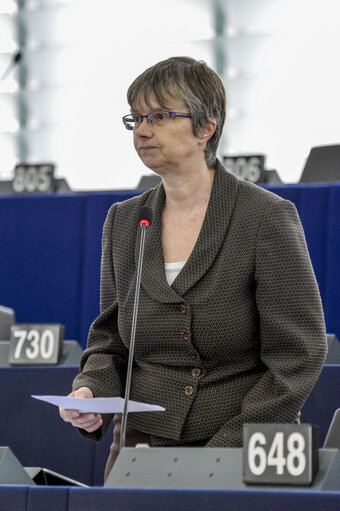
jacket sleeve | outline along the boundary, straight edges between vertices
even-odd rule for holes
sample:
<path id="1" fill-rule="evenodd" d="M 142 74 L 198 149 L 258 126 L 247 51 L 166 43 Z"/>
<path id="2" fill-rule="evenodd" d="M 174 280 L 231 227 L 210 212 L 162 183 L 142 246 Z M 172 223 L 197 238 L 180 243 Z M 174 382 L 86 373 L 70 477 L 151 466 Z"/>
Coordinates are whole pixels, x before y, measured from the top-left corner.
<path id="1" fill-rule="evenodd" d="M 322 305 L 318 288 L 305 240 L 304 232 L 295 205 L 285 199 L 276 202 L 266 211 L 257 236 L 255 262 L 256 300 L 259 317 L 261 348 L 261 358 L 267 370 L 244 399 L 241 408 L 241 413 L 230 420 L 212 437 L 207 446 L 211 447 L 232 446 L 242 446 L 243 423 L 293 423 L 319 376 L 323 366 L 327 351 L 327 342 Z"/>
<path id="2" fill-rule="evenodd" d="M 102 239 L 101 283 L 100 290 L 100 314 L 90 327 L 86 349 L 83 354 L 80 363 L 80 372 L 76 377 L 73 383 L 73 391 L 85 385 L 91 389 L 95 397 L 115 397 L 124 395 L 125 380 L 128 351 L 120 339 L 118 328 L 118 307 L 114 271 L 112 257 L 112 237 L 113 221 L 116 204 L 110 208 L 104 225 Z M 103 427 L 92 433 L 88 433 L 83 429 L 78 430 L 85 436 L 93 440 L 99 440 L 105 433 L 112 419 L 112 414 L 103 414 Z"/>

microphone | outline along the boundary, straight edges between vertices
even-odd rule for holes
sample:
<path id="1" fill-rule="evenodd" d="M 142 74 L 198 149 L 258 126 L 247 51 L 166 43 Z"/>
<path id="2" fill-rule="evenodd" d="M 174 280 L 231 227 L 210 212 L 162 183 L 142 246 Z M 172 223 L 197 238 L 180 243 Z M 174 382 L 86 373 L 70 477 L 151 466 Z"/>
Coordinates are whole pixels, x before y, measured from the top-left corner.
<path id="1" fill-rule="evenodd" d="M 152 208 L 151 208 L 147 206 L 143 206 L 139 211 L 138 220 L 139 225 L 146 224 L 146 226 L 150 226 L 151 222 L 152 222 L 153 212 Z"/>
<path id="2" fill-rule="evenodd" d="M 7 77 L 15 67 L 20 61 L 22 57 L 22 53 L 19 51 L 17 51 L 12 57 L 12 58 L 9 64 L 3 73 L 0 78 L 0 81 L 2 81 L 6 79 Z"/>
<path id="3" fill-rule="evenodd" d="M 128 412 L 128 405 L 130 390 L 135 342 L 136 327 L 138 311 L 140 286 L 143 260 L 146 229 L 149 227 L 152 221 L 153 211 L 149 206 L 143 206 L 140 210 L 138 216 L 138 223 L 141 228 L 141 238 L 138 262 L 136 283 L 134 304 L 131 331 L 127 373 L 126 380 L 124 404 L 122 414 L 120 444 L 120 448 L 124 448 L 125 444 L 126 429 Z"/>

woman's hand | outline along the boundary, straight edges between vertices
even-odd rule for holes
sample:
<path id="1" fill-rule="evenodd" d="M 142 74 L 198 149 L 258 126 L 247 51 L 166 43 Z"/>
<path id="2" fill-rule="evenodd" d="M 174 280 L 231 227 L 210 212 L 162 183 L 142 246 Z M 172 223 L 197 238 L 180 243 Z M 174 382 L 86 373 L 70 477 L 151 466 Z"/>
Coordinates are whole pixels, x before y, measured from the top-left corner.
<path id="1" fill-rule="evenodd" d="M 96 430 L 101 426 L 103 422 L 100 414 L 96 413 L 81 413 L 76 410 L 72 409 L 67 409 L 59 407 L 60 416 L 65 422 L 69 422 L 75 427 L 83 429 L 90 433 Z M 80 387 L 79 389 L 71 393 L 70 393 L 68 397 L 89 398 L 94 398 L 92 391 L 87 387 Z"/>

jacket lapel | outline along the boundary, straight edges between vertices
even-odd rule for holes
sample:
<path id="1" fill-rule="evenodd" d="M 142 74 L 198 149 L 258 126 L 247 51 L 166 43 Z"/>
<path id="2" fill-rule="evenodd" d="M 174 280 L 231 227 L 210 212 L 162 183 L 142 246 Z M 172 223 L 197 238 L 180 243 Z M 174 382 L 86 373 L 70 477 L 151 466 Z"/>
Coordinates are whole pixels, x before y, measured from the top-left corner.
<path id="1" fill-rule="evenodd" d="M 147 293 L 157 301 L 165 303 L 179 303 L 184 301 L 168 284 L 165 273 L 164 259 L 162 250 L 161 233 L 162 213 L 165 200 L 165 192 L 162 182 L 150 194 L 144 205 L 151 207 L 153 211 L 153 219 L 151 225 L 146 229 L 145 246 L 141 280 L 141 283 Z M 141 231 L 138 227 L 135 253 L 136 261 L 136 269 L 138 259 L 141 235 Z"/>
<path id="2" fill-rule="evenodd" d="M 148 198 L 145 204 L 151 207 L 154 213 L 152 224 L 147 228 L 145 243 L 145 250 L 142 273 L 142 284 L 147 293 L 158 301 L 165 303 L 182 303 L 184 294 L 201 279 L 213 263 L 218 254 L 225 239 L 226 234 L 232 215 L 237 194 L 238 182 L 237 178 L 225 170 L 222 164 L 218 161 L 216 168 L 211 194 L 207 210 L 198 239 L 190 256 L 185 265 L 170 288 L 166 280 L 161 238 L 161 230 L 162 212 L 165 200 L 165 192 L 162 184 L 155 188 Z M 138 233 L 136 248 L 136 262 L 138 259 L 140 240 L 140 229 Z"/>
<path id="3" fill-rule="evenodd" d="M 225 170 L 219 161 L 216 167 L 214 180 L 210 198 L 207 210 L 198 239 L 190 256 L 182 270 L 172 284 L 173 289 L 182 296 L 203 277 L 215 260 L 220 250 L 225 239 L 227 230 L 231 219 L 237 194 L 238 183 L 237 178 Z"/>

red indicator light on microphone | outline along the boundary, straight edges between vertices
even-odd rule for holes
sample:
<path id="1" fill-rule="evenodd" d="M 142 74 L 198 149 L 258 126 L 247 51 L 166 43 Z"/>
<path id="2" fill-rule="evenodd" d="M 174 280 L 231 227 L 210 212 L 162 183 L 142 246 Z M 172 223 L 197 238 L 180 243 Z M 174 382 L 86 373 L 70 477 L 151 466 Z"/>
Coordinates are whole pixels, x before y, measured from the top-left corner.
<path id="1" fill-rule="evenodd" d="M 139 221 L 139 225 L 141 226 L 142 224 L 146 224 L 147 227 L 150 226 L 150 221 L 146 219 L 143 219 Z"/>
<path id="2" fill-rule="evenodd" d="M 140 226 L 145 225 L 145 227 L 149 227 L 152 221 L 153 212 L 151 208 L 147 206 L 143 206 L 139 211 L 138 219 L 138 223 Z"/>

